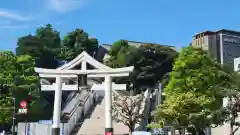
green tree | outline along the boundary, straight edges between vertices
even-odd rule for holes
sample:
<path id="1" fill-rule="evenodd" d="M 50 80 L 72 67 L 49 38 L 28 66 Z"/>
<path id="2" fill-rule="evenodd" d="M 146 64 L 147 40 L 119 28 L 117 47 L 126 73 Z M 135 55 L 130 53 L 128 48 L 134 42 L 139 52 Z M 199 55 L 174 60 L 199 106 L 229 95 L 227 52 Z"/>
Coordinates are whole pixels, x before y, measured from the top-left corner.
<path id="1" fill-rule="evenodd" d="M 56 59 L 56 55 L 58 55 L 58 52 L 55 50 L 59 50 L 57 49 L 60 48 L 60 44 L 61 40 L 59 36 L 59 32 L 52 28 L 53 27 L 49 24 L 48 23 L 45 27 L 41 27 L 36 30 L 36 35 L 30 35 L 19 38 L 17 45 L 16 52 L 17 55 L 29 55 L 35 58 L 36 62 L 36 66 L 44 68 L 49 68 L 53 69 L 56 68 L 58 63 Z"/>
<path id="2" fill-rule="evenodd" d="M 9 51 L 4 51 L 6 52 L 0 52 L 0 87 L 1 85 L 0 106 L 1 109 L 0 114 L 0 123 L 7 123 L 9 120 L 11 116 L 12 112 L 12 108 L 13 106 L 11 97 L 16 97 L 16 102 L 17 108 L 20 100 L 27 96 L 29 92 L 33 92 L 38 93 L 39 91 L 39 81 L 37 76 L 34 71 L 35 61 L 31 56 L 25 55 L 17 56 L 13 54 L 13 53 Z"/>
<path id="3" fill-rule="evenodd" d="M 18 72 L 18 76 L 15 77 L 16 83 L 15 81 L 16 88 L 19 92 L 19 90 L 24 90 L 28 92 L 35 92 L 39 91 L 40 86 L 39 81 L 39 79 L 37 75 L 34 70 L 35 65 L 35 61 L 34 58 L 28 55 L 21 55 L 16 58 L 16 67 Z"/>
<path id="4" fill-rule="evenodd" d="M 61 47 L 58 51 L 59 55 L 58 58 L 64 60 L 68 60 L 68 61 L 73 59 L 83 51 L 84 51 L 88 52 L 92 57 L 96 51 L 98 47 L 98 40 L 95 38 L 89 38 L 88 33 L 85 32 L 81 29 L 77 29 L 67 34 L 64 38 L 62 42 L 62 46 Z"/>
<path id="5" fill-rule="evenodd" d="M 141 88 L 146 88 L 153 87 L 157 82 L 163 78 L 165 74 L 171 71 L 173 61 L 178 54 L 176 51 L 171 48 L 167 46 L 155 45 L 154 44 L 142 45 L 140 47 L 130 46 L 127 41 L 123 40 L 119 40 L 112 45 L 108 54 L 109 56 L 105 61 L 106 64 L 111 67 L 115 68 L 127 66 L 134 66 L 134 70 L 132 74 L 131 73 L 130 78 L 126 78 L 123 80 L 121 79 L 120 81 L 124 81 L 124 83 L 131 83 L 135 86 L 135 90 L 139 90 Z"/>
<path id="6" fill-rule="evenodd" d="M 0 52 L 0 82 L 1 86 L 0 105 L 0 109 L 1 107 L 0 116 L 0 123 L 7 123 L 11 117 L 12 107 L 12 102 L 10 98 L 7 97 L 10 97 L 12 95 L 14 88 L 15 90 L 14 78 L 17 74 L 15 66 L 16 65 L 15 60 L 16 62 L 16 58 L 13 53 L 9 51 L 4 51 L 6 52 Z"/>
<path id="7" fill-rule="evenodd" d="M 133 65 L 133 57 L 134 59 L 133 52 L 134 54 L 136 50 L 137 52 L 137 48 L 133 46 L 129 46 L 128 43 L 128 41 L 123 40 L 119 40 L 115 42 L 114 42 L 110 49 L 108 55 L 111 56 L 107 59 L 105 59 L 104 63 L 109 66 L 113 68 L 117 68 L 124 67 L 129 65 Z"/>
<path id="8" fill-rule="evenodd" d="M 16 55 L 29 55 L 35 58 L 40 58 L 42 55 L 42 53 L 44 46 L 40 38 L 36 36 L 30 35 L 22 37 L 21 36 L 18 40 L 16 50 Z"/>
<path id="9" fill-rule="evenodd" d="M 36 36 L 40 38 L 45 48 L 53 49 L 55 48 L 59 48 L 61 41 L 60 37 L 60 33 L 56 30 L 53 28 L 51 24 L 47 24 L 46 26 L 38 28 L 36 31 Z"/>
<path id="10" fill-rule="evenodd" d="M 138 50 L 133 53 L 134 59 L 133 58 L 134 71 L 132 75 L 133 83 L 136 87 L 143 87 L 147 86 L 148 87 L 153 87 L 160 79 L 161 81 L 164 76 L 164 75 L 172 70 L 172 65 L 175 58 L 177 57 L 178 53 L 174 50 L 171 48 L 167 46 L 163 46 L 159 45 L 150 44 L 148 45 L 143 45 L 138 48 Z"/>
<path id="11" fill-rule="evenodd" d="M 206 52 L 200 49 L 196 49 L 190 46 L 183 49 L 178 57 L 174 63 L 173 70 L 170 74 L 170 78 L 169 82 L 165 88 L 164 91 L 166 95 L 166 99 L 163 104 L 158 107 L 154 114 L 154 122 L 149 126 L 156 127 L 161 127 L 165 123 L 171 124 L 179 129 L 188 128 L 190 132 L 194 135 L 196 134 L 200 135 L 204 134 L 203 131 L 206 127 L 209 127 L 215 124 L 216 125 L 222 124 L 227 116 L 224 115 L 226 110 L 222 106 L 222 99 L 226 93 L 226 89 L 232 88 L 233 79 L 232 81 L 232 72 L 227 70 L 212 59 L 209 56 Z"/>

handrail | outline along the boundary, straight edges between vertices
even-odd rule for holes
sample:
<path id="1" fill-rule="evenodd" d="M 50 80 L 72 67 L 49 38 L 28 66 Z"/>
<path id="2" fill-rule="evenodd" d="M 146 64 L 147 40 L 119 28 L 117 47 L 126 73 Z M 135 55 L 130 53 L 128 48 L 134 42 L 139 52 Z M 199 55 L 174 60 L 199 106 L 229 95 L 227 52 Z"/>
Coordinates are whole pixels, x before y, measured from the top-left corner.
<path id="1" fill-rule="evenodd" d="M 75 112 L 76 111 L 78 106 L 81 104 L 85 104 L 88 99 L 89 99 L 90 95 L 91 94 L 87 95 L 87 98 L 86 96 L 83 102 L 80 101 L 78 105 L 77 103 L 77 105 L 74 109 L 69 116 L 71 117 Z"/>
<path id="2" fill-rule="evenodd" d="M 69 108 L 69 105 L 73 104 L 74 100 L 77 100 L 79 98 L 80 94 L 79 93 L 75 93 L 77 94 L 66 104 L 64 108 L 61 112 L 61 116 L 62 115 L 67 112 L 63 112 L 65 111 L 65 108 L 66 110 L 68 106 Z M 70 110 L 70 111 L 71 112 L 73 109 Z M 76 104 L 77 104 L 77 103 L 76 102 Z M 74 107 L 73 106 L 73 108 L 74 108 Z"/>
<path id="3" fill-rule="evenodd" d="M 70 113 L 67 114 L 68 117 L 72 117 L 72 116 L 75 112 L 77 110 L 77 106 L 78 108 L 80 104 L 85 104 L 87 100 L 88 100 L 91 95 L 90 91 L 86 96 L 84 100 L 80 100 L 77 104 L 76 102 L 76 106 L 72 109 Z M 63 113 L 62 115 L 66 114 L 67 113 Z"/>
<path id="4" fill-rule="evenodd" d="M 70 102 L 76 97 L 78 93 L 77 93 L 74 91 L 70 93 L 69 94 L 66 99 L 63 105 L 62 110 L 63 111 Z"/>

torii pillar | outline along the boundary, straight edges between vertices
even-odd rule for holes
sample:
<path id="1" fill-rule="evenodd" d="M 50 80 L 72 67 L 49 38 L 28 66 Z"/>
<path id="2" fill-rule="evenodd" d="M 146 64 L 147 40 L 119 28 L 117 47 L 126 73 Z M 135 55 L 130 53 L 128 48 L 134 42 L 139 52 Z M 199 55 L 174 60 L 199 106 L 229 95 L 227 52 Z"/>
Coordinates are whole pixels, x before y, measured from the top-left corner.
<path id="1" fill-rule="evenodd" d="M 113 131 L 112 116 L 112 77 L 110 76 L 106 76 L 105 79 L 105 135 L 113 135 Z"/>
<path id="2" fill-rule="evenodd" d="M 61 106 L 62 90 L 62 78 L 60 76 L 56 76 L 56 84 L 54 103 L 53 119 L 52 130 L 52 135 L 60 135 L 60 124 Z"/>
<path id="3" fill-rule="evenodd" d="M 90 77 L 104 77 L 105 79 L 104 85 L 105 91 L 105 135 L 113 135 L 112 113 L 112 77 L 119 77 L 128 76 L 130 72 L 134 71 L 133 70 L 133 66 L 131 67 L 120 68 L 114 69 L 109 69 L 108 71 L 102 70 L 85 70 L 87 71 L 81 70 L 67 70 L 51 69 L 35 68 L 35 71 L 40 74 L 38 75 L 41 77 L 56 77 L 55 92 L 54 111 L 53 116 L 52 135 L 60 135 L 60 119 L 61 105 L 62 87 L 62 83 L 61 78 L 68 77 L 76 77 L 76 75 L 87 75 Z"/>
<path id="4" fill-rule="evenodd" d="M 54 87 L 55 92 L 54 111 L 53 116 L 52 135 L 60 135 L 60 117 L 61 105 L 62 87 L 65 89 L 63 84 L 63 87 L 62 84 L 62 79 L 60 78 L 68 78 L 72 77 L 76 78 L 78 74 L 79 75 L 87 75 L 87 77 L 91 78 L 95 78 L 104 77 L 105 79 L 104 85 L 105 91 L 105 135 L 113 135 L 112 113 L 111 109 L 112 101 L 112 77 L 120 77 L 129 76 L 129 73 L 133 71 L 133 66 L 129 67 L 119 68 L 114 69 L 107 66 L 97 61 L 84 51 L 80 54 L 80 55 L 70 62 L 56 69 L 51 69 L 35 68 L 35 70 L 39 75 L 41 77 L 52 78 L 56 78 L 56 83 Z M 75 66 L 76 66 L 81 63 L 82 65 L 81 70 L 70 70 Z M 87 70 L 87 62 L 91 65 L 97 69 L 90 70 Z M 118 86 L 123 86 L 119 84 L 118 84 Z"/>

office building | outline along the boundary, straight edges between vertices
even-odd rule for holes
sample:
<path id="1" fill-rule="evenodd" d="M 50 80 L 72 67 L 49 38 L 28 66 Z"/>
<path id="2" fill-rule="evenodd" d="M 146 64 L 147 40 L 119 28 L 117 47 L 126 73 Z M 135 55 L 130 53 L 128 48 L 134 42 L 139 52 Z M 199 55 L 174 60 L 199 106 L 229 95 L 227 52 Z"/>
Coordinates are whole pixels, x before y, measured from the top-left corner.
<path id="1" fill-rule="evenodd" d="M 192 46 L 199 48 L 201 48 L 204 50 L 208 51 L 219 63 L 223 64 L 232 68 L 234 67 L 234 58 L 240 57 L 240 32 L 230 30 L 222 29 L 214 32 L 212 31 L 206 31 L 199 33 L 195 35 L 192 42 Z"/>

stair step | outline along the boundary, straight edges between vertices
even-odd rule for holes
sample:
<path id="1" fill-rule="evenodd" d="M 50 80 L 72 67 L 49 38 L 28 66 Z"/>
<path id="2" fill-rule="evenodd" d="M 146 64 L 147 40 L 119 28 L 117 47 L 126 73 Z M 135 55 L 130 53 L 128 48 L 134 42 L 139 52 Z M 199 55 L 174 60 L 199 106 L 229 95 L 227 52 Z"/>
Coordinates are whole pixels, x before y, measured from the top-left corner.
<path id="1" fill-rule="evenodd" d="M 81 127 L 76 135 L 100 135 L 104 134 L 105 130 L 105 100 L 103 99 L 101 103 L 95 107 L 95 108 L 92 114 L 89 119 L 85 119 L 85 120 Z M 124 123 L 119 123 L 113 122 L 114 133 L 117 134 L 127 134 L 128 132 L 128 127 L 123 124 Z"/>

